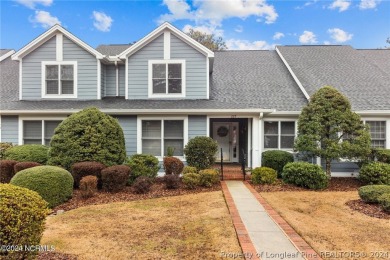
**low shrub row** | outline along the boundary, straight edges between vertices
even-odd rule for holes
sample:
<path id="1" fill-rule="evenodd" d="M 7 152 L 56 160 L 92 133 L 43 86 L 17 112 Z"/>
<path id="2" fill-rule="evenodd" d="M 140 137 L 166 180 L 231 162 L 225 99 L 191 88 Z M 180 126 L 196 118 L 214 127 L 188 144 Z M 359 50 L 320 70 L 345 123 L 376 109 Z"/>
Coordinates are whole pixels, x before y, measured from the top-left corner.
<path id="1" fill-rule="evenodd" d="M 367 203 L 371 203 L 380 204 L 384 211 L 390 212 L 390 185 L 368 185 L 366 186 L 360 187 L 358 191 L 360 197 L 363 201 Z"/>
<path id="2" fill-rule="evenodd" d="M 27 145 L 14 146 L 8 149 L 4 152 L 4 155 L 5 159 L 18 161 L 19 162 L 34 162 L 42 164 L 46 164 L 48 159 L 48 152 L 49 148 L 48 146 L 33 144 L 25 144 Z"/>
<path id="3" fill-rule="evenodd" d="M 381 184 L 390 185 L 390 164 L 385 163 L 381 162 L 372 162 L 362 166 L 359 172 L 359 179 L 365 184 Z"/>

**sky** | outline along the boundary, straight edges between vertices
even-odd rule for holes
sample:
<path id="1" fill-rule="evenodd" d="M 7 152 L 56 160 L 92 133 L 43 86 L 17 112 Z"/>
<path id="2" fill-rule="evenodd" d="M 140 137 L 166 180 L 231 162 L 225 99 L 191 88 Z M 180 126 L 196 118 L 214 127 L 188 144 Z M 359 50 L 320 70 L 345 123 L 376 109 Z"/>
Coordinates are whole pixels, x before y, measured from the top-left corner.
<path id="1" fill-rule="evenodd" d="M 283 0 L 276 1 L 258 0 L 165 0 L 143 1 L 118 0 L 104 1 L 87 0 L 81 1 L 51 0 L 0 0 L 0 48 L 18 50 L 57 23 L 94 48 L 101 44 L 126 44 L 138 41 L 165 21 L 186 32 L 191 28 L 223 38 L 228 48 L 233 50 L 252 49 L 274 49 L 276 45 L 349 45 L 358 49 L 373 49 L 387 47 L 386 40 L 390 35 L 390 0 L 305 0 L 301 1 Z"/>

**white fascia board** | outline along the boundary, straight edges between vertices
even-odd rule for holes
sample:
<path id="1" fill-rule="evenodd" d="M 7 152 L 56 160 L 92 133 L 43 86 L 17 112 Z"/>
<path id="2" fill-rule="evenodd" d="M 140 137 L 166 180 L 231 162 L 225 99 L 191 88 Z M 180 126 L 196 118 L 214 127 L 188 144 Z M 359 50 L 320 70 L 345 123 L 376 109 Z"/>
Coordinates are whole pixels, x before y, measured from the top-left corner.
<path id="1" fill-rule="evenodd" d="M 167 22 L 165 22 L 143 38 L 117 56 L 121 59 L 125 59 L 136 52 L 144 46 L 162 34 L 165 29 L 169 29 L 174 35 L 182 40 L 205 55 L 210 58 L 214 57 L 214 52 L 213 52 L 187 35 L 183 32 L 178 29 Z"/>
<path id="2" fill-rule="evenodd" d="M 383 116 L 385 115 L 390 116 L 390 110 L 359 110 L 361 111 L 357 110 L 359 111 L 353 111 L 356 113 L 360 115 L 367 115 L 374 116 L 378 115 Z"/>
<path id="3" fill-rule="evenodd" d="M 296 83 L 308 101 L 309 99 L 310 101 L 310 97 L 309 95 L 298 78 L 295 74 L 290 66 L 277 47 L 277 45 L 275 48 L 277 53 L 288 70 Z"/>
<path id="4" fill-rule="evenodd" d="M 15 50 L 10 50 L 10 51 L 6 53 L 1 56 L 0 57 L 0 62 L 6 59 L 15 53 Z"/>
<path id="5" fill-rule="evenodd" d="M 98 59 L 103 59 L 106 57 L 105 56 L 84 42 L 78 38 L 58 24 L 57 24 L 53 26 L 48 30 L 36 38 L 17 52 L 11 56 L 13 60 L 18 60 L 22 58 L 43 44 L 57 33 L 60 32 L 72 41 L 93 55 Z"/>

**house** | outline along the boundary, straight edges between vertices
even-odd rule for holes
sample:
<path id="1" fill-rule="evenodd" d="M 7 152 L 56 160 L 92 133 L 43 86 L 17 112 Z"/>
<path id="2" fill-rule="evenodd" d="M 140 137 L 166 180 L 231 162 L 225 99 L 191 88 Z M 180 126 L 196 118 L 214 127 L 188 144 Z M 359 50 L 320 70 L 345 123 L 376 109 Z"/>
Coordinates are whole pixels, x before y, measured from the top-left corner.
<path id="1" fill-rule="evenodd" d="M 0 108 L 1 122 L 0 142 L 11 142 L 15 144 L 48 144 L 55 128 L 67 116 L 84 108 L 94 106 L 118 119 L 124 131 L 128 156 L 135 153 L 150 153 L 162 159 L 168 147 L 175 147 L 175 155 L 184 160 L 183 149 L 188 140 L 196 136 L 210 136 L 218 142 L 225 162 L 239 162 L 246 155 L 249 168 L 261 165 L 261 153 L 266 150 L 275 149 L 292 151 L 294 139 L 297 133 L 297 120 L 301 110 L 315 91 L 325 85 L 334 86 L 350 99 L 353 108 L 371 128 L 372 146 L 390 148 L 390 50 L 357 50 L 349 46 L 279 46 L 270 51 L 226 51 L 212 52 L 170 24 L 164 23 L 133 45 L 101 45 L 96 50 L 59 25 L 54 26 L 15 53 L 10 50 L 1 50 L 1 104 Z M 350 175 L 356 171 L 356 165 L 348 162 L 334 162 L 333 169 L 335 175 Z"/>

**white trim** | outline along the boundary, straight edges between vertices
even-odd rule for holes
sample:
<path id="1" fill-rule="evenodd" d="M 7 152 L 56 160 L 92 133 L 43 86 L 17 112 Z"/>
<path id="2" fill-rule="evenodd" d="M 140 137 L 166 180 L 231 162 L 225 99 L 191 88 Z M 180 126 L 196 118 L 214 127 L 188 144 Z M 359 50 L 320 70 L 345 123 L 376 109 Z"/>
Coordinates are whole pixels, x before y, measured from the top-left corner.
<path id="1" fill-rule="evenodd" d="M 13 55 L 12 54 L 12 59 L 15 60 L 19 60 L 40 46 L 50 39 L 58 32 L 60 32 L 75 43 L 93 55 L 98 59 L 103 59 L 105 56 L 87 44 L 62 27 L 60 25 L 56 24 L 45 32 L 36 38 L 17 52 Z"/>
<path id="2" fill-rule="evenodd" d="M 56 61 L 63 61 L 63 34 L 59 33 L 57 33 L 56 36 Z"/>
<path id="3" fill-rule="evenodd" d="M 163 153 L 165 148 L 163 144 L 164 134 L 164 120 L 183 120 L 183 149 L 188 142 L 188 116 L 180 117 L 175 116 L 173 117 L 160 117 L 150 116 L 152 117 L 144 116 L 139 117 L 139 115 L 137 118 L 137 153 L 142 153 L 142 121 L 145 120 L 157 120 L 161 121 L 161 150 L 162 156 L 155 156 L 160 160 L 158 161 L 162 161 L 164 156 Z M 185 160 L 184 153 L 183 156 L 175 156 L 181 160 Z"/>
<path id="4" fill-rule="evenodd" d="M 149 60 L 148 63 L 148 97 L 151 98 L 182 98 L 186 96 L 186 61 L 184 60 Z M 168 93 L 168 80 L 166 83 L 166 93 L 164 94 L 160 93 L 156 94 L 153 93 L 153 81 L 152 77 L 153 69 L 153 64 L 181 64 L 182 76 L 181 74 L 182 86 L 181 93 Z M 168 66 L 166 66 L 166 70 L 168 70 Z M 168 74 L 168 72 L 167 71 L 166 74 L 166 78 Z"/>
<path id="5" fill-rule="evenodd" d="M 390 120 L 386 120 L 386 144 L 385 148 L 388 149 L 390 149 Z"/>
<path id="6" fill-rule="evenodd" d="M 144 46 L 152 41 L 156 38 L 161 35 L 164 30 L 168 29 L 177 37 L 184 41 L 191 46 L 196 49 L 200 52 L 208 57 L 214 57 L 214 53 L 210 50 L 187 35 L 183 32 L 178 29 L 167 22 L 165 22 L 157 28 L 140 40 L 118 55 L 119 59 L 125 59 L 139 50 Z"/>
<path id="7" fill-rule="evenodd" d="M 118 98 L 119 94 L 119 67 L 117 61 L 115 61 L 116 77 L 116 95 Z"/>
<path id="8" fill-rule="evenodd" d="M 261 140 L 260 135 L 261 137 L 260 128 L 260 127 L 262 119 L 259 118 L 259 116 L 252 117 L 253 121 L 252 122 L 252 131 L 253 135 L 252 144 L 253 142 L 252 151 L 252 166 L 253 168 L 261 166 Z"/>
<path id="9" fill-rule="evenodd" d="M 210 92 L 209 79 L 210 75 L 209 66 L 210 61 L 206 56 L 206 67 L 207 65 L 206 72 L 206 98 L 209 99 L 210 97 Z"/>
<path id="10" fill-rule="evenodd" d="M 23 61 L 21 58 L 19 61 L 19 100 L 23 100 L 22 91 L 23 88 L 22 87 L 23 79 L 22 81 L 23 69 L 22 63 Z"/>
<path id="11" fill-rule="evenodd" d="M 285 65 L 299 87 L 306 98 L 308 100 L 310 100 L 310 96 L 309 95 L 301 83 L 298 78 L 293 71 L 281 53 L 278 48 L 277 46 L 276 49 L 275 47 L 277 53 L 282 60 Z"/>
<path id="12" fill-rule="evenodd" d="M 1 56 L 0 57 L 0 62 L 6 59 L 15 53 L 15 50 L 10 50 L 10 51 L 6 53 Z"/>
<path id="13" fill-rule="evenodd" d="M 129 81 L 128 62 L 128 58 L 126 58 L 125 67 L 125 98 L 126 100 L 129 99 L 129 94 L 128 96 L 129 89 L 128 91 L 129 86 L 128 86 Z"/>
<path id="14" fill-rule="evenodd" d="M 207 137 L 211 137 L 210 128 L 210 118 L 211 120 L 210 116 L 207 115 L 207 120 L 206 125 L 207 129 L 206 134 Z"/>
<path id="15" fill-rule="evenodd" d="M 171 56 L 170 54 L 171 50 L 171 38 L 170 31 L 166 30 L 164 32 L 164 60 L 170 60 Z"/>
<path id="16" fill-rule="evenodd" d="M 44 98 L 52 99 L 77 98 L 77 76 L 78 72 L 77 61 L 42 61 L 41 64 L 41 97 Z M 60 65 L 73 65 L 74 73 L 73 87 L 74 87 L 73 91 L 74 93 L 70 95 L 68 94 L 46 94 L 46 65 L 58 65 L 59 71 L 60 69 Z M 60 76 L 60 71 L 59 73 L 59 78 Z M 59 79 L 59 83 L 60 85 L 60 81 Z"/>
<path id="17" fill-rule="evenodd" d="M 41 133 L 42 141 L 42 145 L 44 145 L 45 138 L 44 137 L 44 121 L 57 121 L 61 120 L 62 121 L 67 118 L 65 117 L 23 117 L 24 116 L 20 117 L 19 115 L 18 122 L 18 145 L 23 145 L 23 121 L 42 121 L 42 135 Z"/>
<path id="18" fill-rule="evenodd" d="M 97 59 L 97 99 L 100 100 L 101 98 L 101 63 L 99 59 Z"/>

